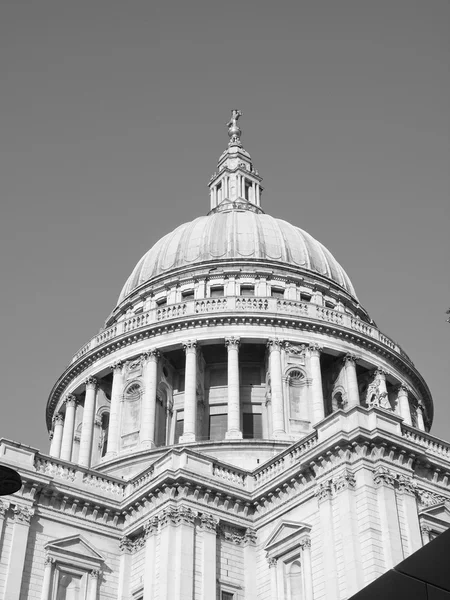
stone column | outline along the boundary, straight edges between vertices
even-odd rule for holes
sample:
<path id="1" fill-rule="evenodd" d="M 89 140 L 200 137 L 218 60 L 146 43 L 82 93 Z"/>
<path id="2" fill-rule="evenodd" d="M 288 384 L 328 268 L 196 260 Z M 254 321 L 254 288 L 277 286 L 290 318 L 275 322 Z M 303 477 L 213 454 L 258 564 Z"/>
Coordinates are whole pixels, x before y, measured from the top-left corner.
<path id="1" fill-rule="evenodd" d="M 87 595 L 87 600 L 97 600 L 98 586 L 98 581 L 100 577 L 101 573 L 99 569 L 94 569 L 90 571 L 89 575 Z"/>
<path id="2" fill-rule="evenodd" d="M 245 600 L 257 600 L 257 589 L 255 583 L 257 581 L 256 558 L 256 548 L 255 548 L 257 537 L 255 530 L 248 528 L 245 533 L 244 538 L 244 546 L 243 550 L 244 558 L 244 578 Z"/>
<path id="3" fill-rule="evenodd" d="M 217 576 L 216 553 L 216 538 L 218 525 L 219 521 L 211 515 L 203 513 L 200 517 L 200 528 L 202 544 L 201 555 L 201 600 L 209 600 L 216 597 L 216 580 Z"/>
<path id="4" fill-rule="evenodd" d="M 312 574 L 311 551 L 311 541 L 308 539 L 301 543 L 301 559 L 303 567 L 304 582 L 305 596 L 305 600 L 313 600 L 313 581 Z"/>
<path id="5" fill-rule="evenodd" d="M 283 345 L 282 341 L 275 339 L 268 340 L 268 346 L 270 353 L 270 367 L 271 389 L 272 419 L 272 436 L 275 438 L 280 437 L 284 437 L 285 433 L 284 404 L 283 406 L 282 376 L 281 355 L 281 349 Z"/>
<path id="6" fill-rule="evenodd" d="M 378 467 L 373 474 L 373 478 L 377 493 L 379 515 L 381 527 L 385 568 L 389 569 L 393 567 L 404 559 L 399 523 L 399 519 L 394 485 L 395 477 L 389 470 L 384 467 Z"/>
<path id="7" fill-rule="evenodd" d="M 347 385 L 347 409 L 360 405 L 359 391 L 356 370 L 356 358 L 358 357 L 348 354 L 344 358 L 345 369 Z"/>
<path id="8" fill-rule="evenodd" d="M 323 420 L 325 416 L 322 383 L 320 356 L 322 349 L 318 344 L 312 344 L 309 346 L 310 360 L 310 366 L 312 382 L 311 390 L 312 394 L 312 426 Z"/>
<path id="9" fill-rule="evenodd" d="M 81 466 L 90 467 L 91 463 L 92 447 L 96 401 L 97 379 L 93 377 L 89 377 L 85 382 L 86 391 L 84 404 L 82 426 L 80 441 L 80 446 L 78 462 Z"/>
<path id="10" fill-rule="evenodd" d="M 144 577 L 144 589 L 143 600 L 152 600 L 155 596 L 155 571 L 156 549 L 156 539 L 158 528 L 158 518 L 153 516 L 145 525 L 144 531 L 145 539 Z"/>
<path id="11" fill-rule="evenodd" d="M 424 416 L 423 418 L 424 410 L 424 406 L 420 403 L 419 402 L 417 409 L 417 428 L 422 431 L 425 431 Z"/>
<path id="12" fill-rule="evenodd" d="M 197 340 L 189 340 L 182 345 L 186 355 L 185 377 L 184 420 L 184 427 L 183 434 L 180 438 L 180 443 L 194 442 L 196 438 L 197 404 L 196 391 L 197 365 Z"/>
<path id="13" fill-rule="evenodd" d="M 411 413 L 408 396 L 408 388 L 404 385 L 400 385 L 397 389 L 397 399 L 400 416 L 402 417 L 406 425 L 411 426 L 412 424 Z"/>
<path id="14" fill-rule="evenodd" d="M 44 566 L 44 573 L 43 577 L 42 584 L 41 600 L 50 600 L 50 593 L 52 574 L 54 561 L 53 557 L 47 555 L 45 559 Z"/>
<path id="15" fill-rule="evenodd" d="M 109 425 L 107 447 L 105 458 L 108 459 L 112 458 L 118 454 L 119 450 L 120 411 L 120 407 L 123 390 L 123 361 L 119 361 L 112 365 L 113 373 L 113 378 L 111 396 L 111 404 Z"/>
<path id="16" fill-rule="evenodd" d="M 4 598 L 8 600 L 19 600 L 22 582 L 30 523 L 32 517 L 34 513 L 31 509 L 17 505 L 14 509 L 14 525 L 12 535 L 11 546 L 4 590 Z"/>
<path id="17" fill-rule="evenodd" d="M 272 557 L 267 557 L 269 569 L 270 579 L 271 594 L 270 596 L 271 600 L 278 600 L 278 593 L 277 570 L 277 559 Z"/>
<path id="18" fill-rule="evenodd" d="M 56 413 L 53 418 L 54 429 L 53 430 L 53 437 L 51 446 L 50 451 L 50 456 L 57 458 L 60 458 L 61 452 L 61 447 L 63 434 L 64 418 L 61 413 Z"/>
<path id="19" fill-rule="evenodd" d="M 357 514 L 357 509 L 355 497 L 356 480 L 352 472 L 346 469 L 333 479 L 333 485 L 336 498 L 336 502 L 339 510 L 339 517 L 337 521 L 338 526 L 341 532 L 342 545 L 345 553 L 345 579 L 346 591 L 345 596 L 350 597 L 355 594 L 364 586 L 363 567 L 361 556 L 361 550 L 356 516 Z"/>
<path id="20" fill-rule="evenodd" d="M 407 534 L 408 555 L 410 555 L 422 547 L 422 542 L 418 516 L 418 510 L 414 484 L 411 478 L 403 475 L 402 474 L 398 480 L 398 493 L 401 503 L 402 501 Z"/>
<path id="21" fill-rule="evenodd" d="M 155 447 L 155 428 L 156 406 L 157 382 L 158 363 L 160 354 L 157 350 L 153 349 L 144 353 L 144 370 L 143 374 L 144 382 L 144 389 L 142 399 L 142 417 L 140 438 L 142 447 L 152 448 Z"/>
<path id="22" fill-rule="evenodd" d="M 340 597 L 339 591 L 335 547 L 335 538 L 333 524 L 332 489 L 329 480 L 318 484 L 315 494 L 319 507 L 319 518 L 322 553 L 322 561 L 325 584 L 325 600 L 335 600 Z"/>
<path id="23" fill-rule="evenodd" d="M 69 395 L 65 400 L 66 409 L 64 423 L 60 458 L 64 460 L 70 461 L 71 459 L 73 443 L 75 423 L 75 414 L 78 401 L 74 395 Z"/>
<path id="24" fill-rule="evenodd" d="M 226 439 L 242 439 L 242 433 L 240 425 L 240 392 L 239 369 L 239 338 L 230 337 L 225 339 L 225 343 L 227 347 L 228 355 L 228 405 L 227 409 L 228 415 L 228 422 L 226 435 Z"/>
<path id="25" fill-rule="evenodd" d="M 119 541 L 120 559 L 119 568 L 118 591 L 117 600 L 128 600 L 130 595 L 130 584 L 131 574 L 132 558 L 131 553 L 133 549 L 133 542 L 127 536 L 123 536 Z M 151 600 L 152 596 L 145 597 L 145 577 L 148 570 L 144 567 L 144 600 Z"/>

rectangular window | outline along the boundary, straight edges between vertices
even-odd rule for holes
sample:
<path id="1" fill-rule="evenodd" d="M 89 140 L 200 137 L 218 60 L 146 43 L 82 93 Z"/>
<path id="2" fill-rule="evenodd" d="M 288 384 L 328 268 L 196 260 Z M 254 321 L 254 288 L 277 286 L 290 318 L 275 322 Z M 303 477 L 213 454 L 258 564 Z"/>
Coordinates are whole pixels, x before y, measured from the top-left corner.
<path id="1" fill-rule="evenodd" d="M 243 437 L 246 439 L 262 439 L 262 414 L 247 413 L 243 413 Z"/>
<path id="2" fill-rule="evenodd" d="M 255 292 L 255 290 L 254 286 L 250 285 L 241 285 L 240 288 L 240 295 L 243 296 L 254 296 Z"/>
<path id="3" fill-rule="evenodd" d="M 336 308 L 334 303 L 329 301 L 325 301 L 325 307 L 332 309 Z"/>
<path id="4" fill-rule="evenodd" d="M 209 439 L 217 441 L 225 439 L 225 435 L 227 430 L 227 414 L 211 414 L 209 418 Z"/>
<path id="5" fill-rule="evenodd" d="M 227 366 L 222 366 L 224 367 L 212 368 L 210 370 L 210 387 L 223 387 L 227 386 L 228 381 Z"/>
<path id="6" fill-rule="evenodd" d="M 179 440 L 183 433 L 184 425 L 184 418 L 178 419 L 178 414 L 177 416 L 177 420 L 175 426 L 174 444 L 179 444 Z M 183 413 L 180 414 L 184 417 Z"/>
<path id="7" fill-rule="evenodd" d="M 214 298 L 215 297 L 223 297 L 224 295 L 224 286 L 215 286 L 210 288 L 210 297 Z"/>
<path id="8" fill-rule="evenodd" d="M 257 386 L 262 384 L 261 368 L 258 366 L 241 366 L 241 386 L 252 386 L 256 385 Z"/>
<path id="9" fill-rule="evenodd" d="M 234 594 L 230 592 L 224 591 L 222 591 L 221 598 L 221 600 L 234 600 Z"/>
<path id="10" fill-rule="evenodd" d="M 280 298 L 284 298 L 284 290 L 283 288 L 271 287 L 271 297 Z"/>
<path id="11" fill-rule="evenodd" d="M 312 296 L 309 294 L 301 292 L 300 297 L 301 301 L 308 302 L 310 302 Z"/>
<path id="12" fill-rule="evenodd" d="M 189 290 L 182 292 L 181 297 L 182 295 L 182 300 L 189 300 L 194 299 L 194 290 Z"/>
<path id="13" fill-rule="evenodd" d="M 165 306 L 167 303 L 167 298 L 162 298 L 156 301 L 156 305 L 159 307 Z"/>

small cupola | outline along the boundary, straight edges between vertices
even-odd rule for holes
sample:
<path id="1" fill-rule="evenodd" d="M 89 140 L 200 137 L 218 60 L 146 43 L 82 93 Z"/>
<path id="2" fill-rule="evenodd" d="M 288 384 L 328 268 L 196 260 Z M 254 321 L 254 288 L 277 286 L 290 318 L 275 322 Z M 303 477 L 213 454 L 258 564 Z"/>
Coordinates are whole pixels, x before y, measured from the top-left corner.
<path id="1" fill-rule="evenodd" d="M 241 140 L 242 131 L 238 124 L 238 120 L 242 115 L 241 111 L 233 109 L 231 119 L 227 124 L 229 140 L 228 147 L 219 158 L 217 169 L 209 181 L 210 199 L 210 212 L 219 212 L 229 210 L 249 210 L 255 212 L 263 212 L 261 208 L 262 178 L 253 166 L 250 154 L 244 149 Z"/>

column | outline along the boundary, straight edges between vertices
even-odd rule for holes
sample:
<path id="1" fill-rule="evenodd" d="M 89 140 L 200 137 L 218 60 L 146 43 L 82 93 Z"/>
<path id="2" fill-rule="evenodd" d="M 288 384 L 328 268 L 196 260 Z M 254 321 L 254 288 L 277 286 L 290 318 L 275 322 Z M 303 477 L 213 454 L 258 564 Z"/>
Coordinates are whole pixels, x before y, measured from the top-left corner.
<path id="1" fill-rule="evenodd" d="M 397 389 L 397 399 L 400 416 L 402 417 L 406 425 L 411 426 L 412 424 L 411 414 L 408 396 L 408 389 L 405 385 L 401 384 Z"/>
<path id="2" fill-rule="evenodd" d="M 270 358 L 271 397 L 272 411 L 272 436 L 275 438 L 284 436 L 285 432 L 284 407 L 283 403 L 282 380 L 281 349 L 283 342 L 276 339 L 272 339 L 268 341 L 268 346 L 270 353 Z"/>
<path id="3" fill-rule="evenodd" d="M 54 559 L 53 557 L 47 555 L 45 559 L 44 566 L 44 573 L 43 577 L 42 584 L 41 600 L 50 600 L 50 592 L 52 575 Z"/>
<path id="4" fill-rule="evenodd" d="M 119 542 L 120 558 L 119 567 L 118 590 L 117 600 L 128 600 L 130 595 L 130 584 L 131 574 L 132 558 L 131 553 L 133 549 L 133 543 L 131 539 L 124 535 Z M 145 597 L 145 579 L 147 571 L 144 567 L 144 600 L 151 600 L 151 596 Z"/>
<path id="5" fill-rule="evenodd" d="M 206 600 L 215 599 L 217 587 L 216 580 L 217 576 L 216 553 L 216 540 L 217 530 L 219 522 L 211 515 L 204 513 L 200 517 L 200 533 L 202 542 L 201 557 L 201 600 Z"/>
<path id="6" fill-rule="evenodd" d="M 244 582 L 245 600 L 257 600 L 257 591 L 255 583 L 257 580 L 256 557 L 256 542 L 257 538 L 256 531 L 250 528 L 248 528 L 245 533 L 244 538 L 244 546 L 243 550 L 244 558 Z"/>
<path id="7" fill-rule="evenodd" d="M 272 557 L 267 557 L 268 562 L 270 579 L 271 594 L 270 596 L 271 600 L 278 600 L 278 594 L 277 571 L 277 559 Z"/>
<path id="8" fill-rule="evenodd" d="M 108 437 L 106 459 L 112 458 L 117 455 L 119 448 L 120 407 L 120 405 L 123 392 L 123 362 L 119 361 L 112 365 L 113 373 L 113 378 L 111 396 L 111 404 Z"/>
<path id="9" fill-rule="evenodd" d="M 345 469 L 333 479 L 333 484 L 337 506 L 339 510 L 339 519 L 337 523 L 340 529 L 345 558 L 345 579 L 346 591 L 345 596 L 350 597 L 358 592 L 364 585 L 363 568 L 361 556 L 361 549 L 357 524 L 357 508 L 355 498 L 356 481 L 352 472 Z"/>
<path id="10" fill-rule="evenodd" d="M 197 404 L 196 391 L 197 363 L 197 340 L 189 340 L 182 345 L 186 355 L 185 372 L 184 425 L 183 435 L 180 438 L 180 443 L 195 442 L 196 434 Z"/>
<path id="11" fill-rule="evenodd" d="M 420 403 L 419 402 L 417 409 L 417 428 L 422 431 L 425 431 L 424 418 L 424 406 Z"/>
<path id="12" fill-rule="evenodd" d="M 404 559 L 399 523 L 399 519 L 394 486 L 395 476 L 389 470 L 384 467 L 378 467 L 373 474 L 373 478 L 377 493 L 378 505 L 382 536 L 385 564 L 385 568 L 389 569 L 393 567 Z"/>
<path id="13" fill-rule="evenodd" d="M 4 598 L 10 600 L 19 600 L 22 582 L 22 578 L 24 566 L 31 517 L 35 513 L 27 507 L 15 505 L 14 514 L 14 522 L 9 559 L 9 563 L 7 569 L 6 581 L 4 591 Z"/>
<path id="14" fill-rule="evenodd" d="M 225 343 L 227 347 L 228 355 L 228 405 L 227 409 L 228 419 L 226 439 L 242 439 L 242 433 L 240 425 L 240 393 L 239 370 L 239 338 L 230 337 L 225 339 Z"/>
<path id="15" fill-rule="evenodd" d="M 61 452 L 61 447 L 63 434 L 64 418 L 61 413 L 56 413 L 53 418 L 53 437 L 50 450 L 50 456 L 57 458 L 60 458 Z"/>
<path id="16" fill-rule="evenodd" d="M 360 405 L 359 393 L 357 377 L 356 370 L 356 357 L 352 355 L 348 354 L 344 358 L 344 362 L 346 375 L 347 387 L 347 409 Z"/>
<path id="17" fill-rule="evenodd" d="M 66 409 L 64 423 L 60 459 L 71 461 L 75 423 L 75 414 L 78 401 L 74 395 L 69 395 L 65 400 Z"/>
<path id="18" fill-rule="evenodd" d="M 143 366 L 144 389 L 142 399 L 142 414 L 140 438 L 142 447 L 152 448 L 155 447 L 155 428 L 156 406 L 157 380 L 158 364 L 160 354 L 157 350 L 153 349 L 144 353 L 144 368 Z"/>
<path id="19" fill-rule="evenodd" d="M 401 475 L 398 480 L 398 493 L 401 503 L 402 501 L 407 534 L 408 555 L 410 555 L 422 547 L 422 541 L 418 515 L 418 510 L 414 484 L 411 478 L 403 475 Z"/>
<path id="20" fill-rule="evenodd" d="M 311 542 L 309 538 L 300 543 L 301 551 L 301 559 L 303 567 L 304 586 L 305 592 L 305 600 L 313 600 L 313 587 L 311 555 Z"/>
<path id="21" fill-rule="evenodd" d="M 380 368 L 376 368 L 374 376 L 378 383 L 379 405 L 382 409 L 383 408 L 391 410 L 391 406 L 389 401 L 386 383 L 386 372 Z"/>
<path id="22" fill-rule="evenodd" d="M 324 410 L 324 406 L 321 371 L 320 356 L 322 348 L 316 344 L 312 344 L 309 346 L 310 360 L 310 366 L 312 382 L 311 390 L 312 394 L 312 426 L 323 420 L 325 415 Z"/>
<path id="23" fill-rule="evenodd" d="M 97 379 L 93 377 L 89 377 L 85 382 L 86 391 L 84 404 L 82 426 L 80 442 L 80 446 L 78 462 L 81 466 L 90 467 L 91 463 L 92 445 L 94 425 L 97 384 Z"/>
<path id="24" fill-rule="evenodd" d="M 87 596 L 87 600 L 97 600 L 98 586 L 98 581 L 101 574 L 100 569 L 92 569 L 89 574 Z"/>
<path id="25" fill-rule="evenodd" d="M 158 528 L 158 517 L 153 517 L 144 525 L 145 547 L 144 565 L 143 594 L 143 600 L 152 600 L 155 596 L 155 571 L 156 549 L 156 539 Z"/>
<path id="26" fill-rule="evenodd" d="M 333 525 L 332 490 L 330 482 L 326 481 L 318 484 L 315 494 L 318 501 L 319 509 L 319 516 L 322 556 L 323 574 L 325 582 L 325 600 L 335 600 L 340 597 L 338 583 L 338 579 L 335 549 L 335 539 Z"/>

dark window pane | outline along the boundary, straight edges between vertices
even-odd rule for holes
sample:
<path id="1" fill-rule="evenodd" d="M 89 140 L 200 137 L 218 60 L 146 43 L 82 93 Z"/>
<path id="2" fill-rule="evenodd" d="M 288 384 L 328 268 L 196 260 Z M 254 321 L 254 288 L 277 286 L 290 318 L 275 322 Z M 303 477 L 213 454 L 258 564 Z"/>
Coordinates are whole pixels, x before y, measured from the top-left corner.
<path id="1" fill-rule="evenodd" d="M 224 287 L 222 286 L 214 286 L 216 287 L 211 287 L 210 292 L 210 297 L 223 297 L 224 295 Z"/>
<path id="2" fill-rule="evenodd" d="M 227 367 L 222 367 L 220 368 L 215 368 L 210 370 L 210 387 L 222 387 L 227 386 Z"/>
<path id="3" fill-rule="evenodd" d="M 209 439 L 218 441 L 225 439 L 225 435 L 227 430 L 227 414 L 219 414 L 217 415 L 210 415 L 209 422 Z"/>
<path id="4" fill-rule="evenodd" d="M 182 292 L 182 298 L 183 300 L 187 300 L 194 299 L 194 292 L 193 290 L 189 290 L 189 291 Z"/>
<path id="5" fill-rule="evenodd" d="M 243 366 L 241 369 L 241 385 L 245 386 L 248 385 L 261 385 L 262 381 L 261 380 L 261 371 L 260 367 L 256 366 Z"/>
<path id="6" fill-rule="evenodd" d="M 183 433 L 184 423 L 184 419 L 182 420 L 177 420 L 175 426 L 175 436 L 174 443 L 177 444 L 179 443 L 179 439 Z"/>
<path id="7" fill-rule="evenodd" d="M 272 287 L 271 290 L 271 296 L 277 298 L 284 298 L 284 289 L 282 288 L 278 288 Z"/>
<path id="8" fill-rule="evenodd" d="M 243 413 L 243 437 L 247 439 L 262 439 L 262 414 L 247 413 Z"/>
<path id="9" fill-rule="evenodd" d="M 233 593 L 223 591 L 221 600 L 234 600 L 234 594 L 231 594 Z"/>
<path id="10" fill-rule="evenodd" d="M 240 295 L 243 296 L 254 296 L 255 289 L 254 286 L 249 286 L 241 285 L 240 290 Z"/>

